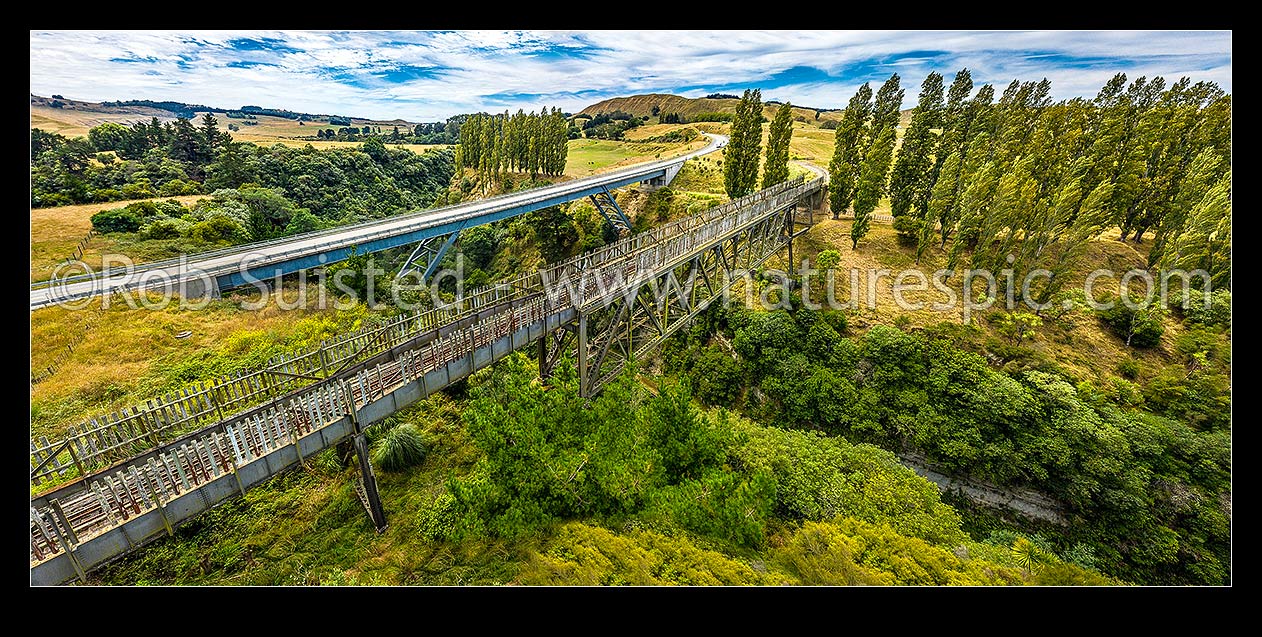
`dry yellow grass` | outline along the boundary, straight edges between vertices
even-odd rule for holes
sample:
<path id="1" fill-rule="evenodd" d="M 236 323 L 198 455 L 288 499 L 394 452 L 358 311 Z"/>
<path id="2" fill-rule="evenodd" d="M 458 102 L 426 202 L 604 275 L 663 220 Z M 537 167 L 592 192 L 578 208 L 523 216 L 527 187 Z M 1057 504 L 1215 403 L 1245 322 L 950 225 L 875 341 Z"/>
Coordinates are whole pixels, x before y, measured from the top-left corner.
<path id="1" fill-rule="evenodd" d="M 192 360 L 211 362 L 217 356 L 247 356 L 254 349 L 279 341 L 314 341 L 359 326 L 366 313 L 361 305 L 346 312 L 328 309 L 281 310 L 274 302 L 257 311 L 243 310 L 226 298 L 200 310 L 172 308 L 153 310 L 116 303 L 102 313 L 92 330 L 83 331 L 86 320 L 95 311 L 48 307 L 31 312 L 31 369 L 43 369 L 56 363 L 61 366 L 52 377 L 32 387 L 32 409 L 41 413 L 33 422 L 33 435 L 54 435 L 96 413 L 108 412 L 140 399 L 152 397 L 152 388 L 166 383 L 154 366 Z M 285 291 L 286 302 L 293 303 L 299 291 L 292 284 Z M 192 336 L 176 340 L 176 333 L 192 330 Z M 65 347 L 84 334 L 71 353 Z M 314 298 L 318 288 L 308 286 L 308 294 Z"/>
<path id="2" fill-rule="evenodd" d="M 48 278 L 57 264 L 68 258 L 79 242 L 91 229 L 90 216 L 104 210 L 118 208 L 142 199 L 31 209 L 31 281 L 44 280 Z M 102 251 L 113 244 L 109 237 L 95 237 L 88 245 L 82 258 L 89 263 L 99 264 Z M 183 196 L 157 198 L 161 200 L 173 199 L 188 206 L 206 195 L 187 195 Z"/>
<path id="3" fill-rule="evenodd" d="M 172 199 L 188 205 L 207 196 L 205 195 L 184 195 L 182 196 L 127 200 L 31 209 L 31 240 L 33 244 L 39 242 L 69 239 L 76 240 L 86 234 L 91 227 L 90 216 L 103 210 L 123 207 L 134 202 L 151 200 L 155 201 Z"/>
<path id="4" fill-rule="evenodd" d="M 844 304 L 851 299 L 850 269 L 854 268 L 860 272 L 854 296 L 860 308 L 851 312 L 851 326 L 859 330 L 878 324 L 891 324 L 900 316 L 906 316 L 910 327 L 923 327 L 942 322 L 964 323 L 962 307 L 942 312 L 926 309 L 911 311 L 900 308 L 894 299 L 892 274 L 878 280 L 874 307 L 869 307 L 869 270 L 887 269 L 896 274 L 907 268 L 916 268 L 929 275 L 946 266 L 947 253 L 935 247 L 927 252 L 919 265 L 915 264 L 914 250 L 898 245 L 893 227 L 883 224 L 873 224 L 866 238 L 861 240 L 857 250 L 852 250 L 849 233 L 853 221 L 824 219 L 795 242 L 794 260 L 808 258 L 814 264 L 820 251 L 831 249 L 841 252 L 841 260 L 835 280 L 835 298 Z M 1022 344 L 1045 354 L 1079 378 L 1102 379 L 1116 376 L 1115 370 L 1121 361 L 1135 357 L 1147 375 L 1177 361 L 1172 345 L 1184 329 L 1179 321 L 1167 317 L 1161 347 L 1151 349 L 1130 349 L 1088 313 L 1075 313 L 1070 331 L 1045 320 L 1034 340 Z M 1091 242 L 1065 288 L 1081 287 L 1088 272 L 1099 267 L 1110 268 L 1120 273 L 1130 268 L 1143 268 L 1146 262 L 1143 254 L 1131 244 L 1117 241 L 1115 231 L 1111 238 L 1106 234 Z M 946 295 L 931 286 L 927 292 L 904 291 L 904 301 L 929 304 L 946 301 Z M 998 336 L 983 314 L 1003 312 L 1001 299 L 992 310 L 973 312 L 972 322 L 989 335 Z M 1117 280 L 1102 279 L 1097 283 L 1096 294 L 1099 299 L 1117 290 Z M 957 274 L 946 283 L 962 298 L 962 276 Z M 768 267 L 783 268 L 787 266 L 786 255 L 782 252 L 769 262 Z M 1017 311 L 1033 312 L 1018 299 Z M 820 291 L 812 297 L 818 300 L 823 298 Z M 913 278 L 903 283 L 914 284 Z"/>
<path id="5" fill-rule="evenodd" d="M 695 128 L 690 125 L 682 124 L 648 124 L 631 129 L 624 132 L 624 139 L 628 141 L 638 141 L 667 134 L 669 132 L 686 128 Z"/>
<path id="6" fill-rule="evenodd" d="M 134 113 L 114 113 L 52 108 L 47 106 L 31 105 L 30 110 L 31 128 L 39 128 L 48 132 L 55 132 L 68 137 L 87 135 L 89 129 L 106 122 L 113 122 L 126 125 L 140 121 L 148 121 L 154 116 Z M 172 117 L 158 117 L 163 121 L 172 121 Z"/>
<path id="7" fill-rule="evenodd" d="M 638 163 L 677 156 L 706 146 L 710 141 L 704 137 L 686 144 L 678 143 L 642 143 L 581 138 L 569 141 L 565 175 L 571 177 L 580 177 L 613 170 Z"/>
<path id="8" fill-rule="evenodd" d="M 728 98 L 719 99 L 701 98 L 689 98 L 668 94 L 645 94 L 625 97 L 611 98 L 586 107 L 579 113 L 588 115 L 619 110 L 638 116 L 652 116 L 654 106 L 658 108 L 660 113 L 680 113 L 686 116 L 694 116 L 704 113 L 734 113 L 739 100 Z M 799 118 L 805 120 L 804 124 L 814 126 L 829 119 L 837 119 L 842 114 L 838 111 L 821 112 L 819 119 L 815 118 L 816 110 L 793 105 L 791 108 L 795 121 Z M 763 115 L 769 120 L 774 117 L 779 104 L 764 104 Z"/>
<path id="9" fill-rule="evenodd" d="M 300 123 L 296 120 L 273 116 L 259 115 L 250 120 L 231 118 L 222 113 L 215 114 L 221 128 L 225 130 L 229 123 L 238 125 L 241 130 L 232 132 L 235 139 L 239 136 L 254 136 L 266 138 L 290 138 L 314 136 L 322 129 L 335 131 L 345 126 L 334 126 L 324 122 L 309 121 Z M 401 120 L 381 121 L 352 118 L 350 126 L 356 127 L 371 126 L 379 127 L 384 134 L 389 134 L 396 125 L 402 133 L 405 127 L 410 128 L 413 124 Z M 244 125 L 246 121 L 253 122 L 253 125 Z M 196 117 L 201 118 L 202 113 L 198 113 Z"/>
<path id="10" fill-rule="evenodd" d="M 310 144 L 317 148 L 357 147 L 362 143 L 330 140 L 307 140 L 298 138 L 317 135 L 318 131 L 324 129 L 335 130 L 340 127 L 318 122 L 306 122 L 300 125 L 298 121 L 279 117 L 261 116 L 249 121 L 257 123 L 247 126 L 242 123 L 247 120 L 229 118 L 219 112 L 216 116 L 220 130 L 230 133 L 234 140 L 250 142 L 265 146 L 280 143 L 288 146 L 301 147 Z M 85 136 L 91 127 L 107 122 L 114 122 L 127 125 L 139 121 L 149 121 L 153 115 L 102 112 L 83 110 L 57 109 L 46 106 L 31 105 L 31 127 L 68 136 Z M 397 125 L 401 128 L 412 125 L 404 122 L 352 119 L 352 126 L 360 127 L 368 125 L 379 126 L 385 134 Z M 395 144 L 400 147 L 419 153 L 431 149 L 448 147 L 444 145 Z M 240 126 L 240 131 L 226 131 L 229 123 Z M 172 117 L 158 117 L 163 121 L 171 121 Z M 204 114 L 197 113 L 197 120 Z"/>
<path id="11" fill-rule="evenodd" d="M 358 142 L 330 140 L 312 140 L 286 139 L 260 135 L 233 133 L 234 140 L 253 143 L 266 147 L 278 144 L 290 147 L 301 148 L 310 145 L 316 149 L 347 148 L 358 149 L 363 143 Z M 455 146 L 443 145 L 399 144 L 386 144 L 392 148 L 402 148 L 416 153 L 420 153 L 430 150 L 446 148 Z"/>
<path id="12" fill-rule="evenodd" d="M 317 135 L 320 130 L 336 130 L 341 127 L 319 122 L 306 122 L 301 125 L 295 120 L 270 116 L 259 116 L 253 120 L 247 120 L 228 118 L 219 113 L 218 117 L 220 128 L 225 130 L 229 123 L 239 126 L 241 130 L 229 132 L 234 140 L 253 143 L 263 146 L 270 146 L 278 143 L 292 147 L 302 147 L 310 145 L 318 149 L 339 148 L 358 148 L 362 142 L 357 142 L 330 140 L 309 140 L 300 138 Z M 392 147 L 400 147 L 419 153 L 432 149 L 449 147 L 445 145 L 399 144 L 388 144 Z M 372 124 L 380 127 L 384 133 L 388 133 L 395 124 L 391 122 L 371 122 L 367 120 L 352 119 L 352 126 L 359 127 Z M 254 125 L 243 125 L 244 121 L 258 122 Z"/>
<path id="13" fill-rule="evenodd" d="M 793 132 L 790 143 L 790 158 L 808 161 L 822 167 L 827 168 L 833 152 L 835 136 L 835 130 L 820 129 L 798 123 L 794 125 Z"/>

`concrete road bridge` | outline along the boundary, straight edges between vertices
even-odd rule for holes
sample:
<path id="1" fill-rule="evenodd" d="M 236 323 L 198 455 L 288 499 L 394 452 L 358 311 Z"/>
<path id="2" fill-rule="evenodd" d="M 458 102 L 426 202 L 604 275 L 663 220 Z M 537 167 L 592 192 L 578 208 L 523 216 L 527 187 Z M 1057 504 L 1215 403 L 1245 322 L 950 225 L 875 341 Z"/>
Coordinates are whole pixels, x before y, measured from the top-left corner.
<path id="1" fill-rule="evenodd" d="M 124 291 L 170 287 L 191 298 L 210 294 L 345 259 L 352 253 L 365 254 L 403 246 L 416 245 L 401 272 L 416 269 L 426 281 L 463 230 L 583 198 L 590 198 L 600 213 L 618 228 L 627 228 L 631 224 L 610 193 L 613 189 L 638 183 L 654 186 L 668 185 L 687 160 L 719 150 L 727 144 L 727 136 L 706 133 L 709 143 L 703 148 L 682 155 L 519 192 L 278 239 L 239 246 L 138 266 L 31 283 L 30 309 Z"/>

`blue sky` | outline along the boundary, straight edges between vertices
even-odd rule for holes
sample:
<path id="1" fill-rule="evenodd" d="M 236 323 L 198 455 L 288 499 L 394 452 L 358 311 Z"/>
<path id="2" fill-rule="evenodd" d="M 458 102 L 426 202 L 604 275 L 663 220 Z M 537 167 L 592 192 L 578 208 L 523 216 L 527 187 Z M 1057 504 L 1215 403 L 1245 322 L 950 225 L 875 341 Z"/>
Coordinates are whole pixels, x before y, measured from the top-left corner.
<path id="1" fill-rule="evenodd" d="M 912 107 L 920 83 L 931 70 L 949 77 L 962 66 L 971 69 L 976 84 L 1050 78 L 1054 97 L 1092 96 L 1113 73 L 1215 81 L 1231 92 L 1231 33 L 1223 31 L 997 32 L 868 31 L 757 32 L 753 31 L 495 31 L 423 32 L 31 31 L 31 93 L 95 101 L 122 99 L 173 100 L 232 108 L 247 104 L 309 112 L 430 122 L 461 112 L 557 106 L 572 112 L 605 97 L 663 91 L 692 97 L 759 87 L 765 99 L 787 100 L 811 107 L 840 108 L 863 81 L 880 82 L 896 71 L 907 89 L 904 108 Z"/>

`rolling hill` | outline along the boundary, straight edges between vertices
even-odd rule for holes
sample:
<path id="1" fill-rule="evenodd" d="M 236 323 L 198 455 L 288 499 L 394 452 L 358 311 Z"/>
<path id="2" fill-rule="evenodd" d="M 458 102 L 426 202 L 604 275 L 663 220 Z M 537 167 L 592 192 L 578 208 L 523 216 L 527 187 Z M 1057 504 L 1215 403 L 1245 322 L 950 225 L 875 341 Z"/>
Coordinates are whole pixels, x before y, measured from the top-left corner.
<path id="1" fill-rule="evenodd" d="M 86 135 L 88 129 L 106 122 L 113 122 L 125 125 L 155 117 L 164 122 L 171 121 L 180 116 L 196 118 L 209 110 L 224 122 L 224 113 L 233 109 L 222 109 L 176 102 L 93 102 L 70 99 L 57 95 L 46 97 L 30 94 L 31 127 L 70 136 Z M 328 126 L 330 115 L 303 113 L 247 106 L 241 108 L 257 114 L 255 122 L 282 128 L 292 134 L 312 134 L 297 127 L 300 120 L 314 126 Z M 357 126 L 371 125 L 385 128 L 396 127 L 412 127 L 416 124 L 400 119 L 384 120 L 349 117 L 350 125 Z"/>
<path id="2" fill-rule="evenodd" d="M 611 98 L 592 104 L 581 110 L 578 114 L 593 116 L 598 113 L 621 110 L 636 116 L 654 116 L 653 108 L 657 106 L 659 113 L 669 113 L 676 112 L 688 117 L 715 112 L 734 113 L 739 100 L 728 98 L 688 98 L 671 94 L 645 94 Z M 792 106 L 795 121 L 819 124 L 829 120 L 840 120 L 843 113 L 842 109 L 821 111 L 814 107 Z M 772 118 L 779 106 L 779 102 L 765 102 L 763 113 L 768 120 Z M 904 109 L 901 114 L 901 122 L 904 126 L 909 121 L 911 109 Z"/>
<path id="3" fill-rule="evenodd" d="M 688 98 L 671 94 L 659 94 L 655 93 L 612 98 L 601 101 L 584 108 L 579 114 L 591 115 L 619 110 L 638 116 L 652 116 L 655 105 L 662 112 L 669 113 L 676 112 L 688 117 L 715 112 L 734 113 L 739 100 L 727 98 Z M 827 111 L 817 114 L 816 109 L 793 107 L 794 115 L 801 121 L 822 121 L 839 118 L 841 111 Z M 764 113 L 768 118 L 772 117 L 778 105 L 764 104 Z"/>
<path id="4" fill-rule="evenodd" d="M 108 122 L 120 123 L 124 125 L 157 117 L 161 121 L 170 121 L 175 119 L 175 114 L 167 110 L 145 106 L 110 106 L 99 103 L 69 99 L 58 96 L 44 97 L 31 94 L 30 99 L 30 115 L 31 127 L 70 136 L 86 135 L 89 128 Z"/>

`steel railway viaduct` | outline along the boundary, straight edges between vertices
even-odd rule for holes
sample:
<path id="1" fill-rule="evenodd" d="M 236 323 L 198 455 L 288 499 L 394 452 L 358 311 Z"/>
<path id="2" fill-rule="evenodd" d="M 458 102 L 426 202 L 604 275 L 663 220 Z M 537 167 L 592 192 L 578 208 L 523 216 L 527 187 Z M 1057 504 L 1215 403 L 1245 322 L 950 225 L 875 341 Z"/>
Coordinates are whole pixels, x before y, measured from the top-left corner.
<path id="1" fill-rule="evenodd" d="M 814 221 L 827 189 L 823 177 L 807 181 L 799 178 L 589 251 L 541 270 L 473 291 L 449 306 L 407 314 L 384 325 L 350 333 L 303 354 L 273 359 L 260 369 L 183 390 L 71 428 L 61 440 L 31 442 L 32 492 L 30 524 L 32 584 L 49 585 L 84 578 L 92 569 L 172 532 L 176 526 L 333 445 L 353 447 L 360 471 L 355 489 L 378 532 L 387 525 L 364 435 L 365 428 L 518 350 L 536 349 L 541 376 L 547 376 L 567 351 L 578 367 L 582 395 L 593 396 L 631 360 L 643 356 L 742 281 L 748 294 L 752 273 L 786 246 L 792 259 L 792 239 Z M 587 180 L 569 194 L 524 192 L 529 200 L 563 196 L 656 172 L 662 180 L 672 164 L 657 163 L 604 175 L 599 185 Z M 282 250 L 268 267 L 299 267 L 302 262 Z M 465 224 L 464 216 L 444 223 Z"/>

